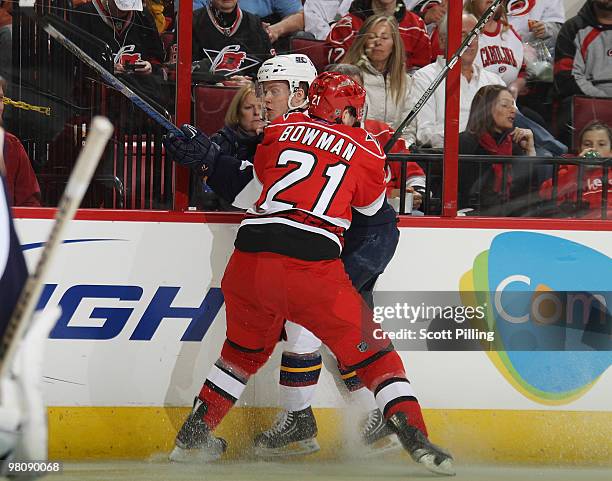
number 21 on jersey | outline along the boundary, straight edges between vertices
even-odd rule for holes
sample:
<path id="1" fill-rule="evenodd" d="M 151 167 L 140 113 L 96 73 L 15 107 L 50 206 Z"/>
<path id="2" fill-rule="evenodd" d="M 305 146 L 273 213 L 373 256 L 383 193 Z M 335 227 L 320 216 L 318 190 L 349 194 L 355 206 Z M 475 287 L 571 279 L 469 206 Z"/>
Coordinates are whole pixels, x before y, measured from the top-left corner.
<path id="1" fill-rule="evenodd" d="M 298 205 L 309 206 L 308 210 L 317 216 L 326 215 L 329 208 L 348 170 L 349 165 L 339 162 L 325 166 L 322 175 L 325 183 L 320 188 L 320 182 L 314 180 L 313 174 L 317 163 L 317 158 L 313 153 L 292 149 L 282 151 L 275 166 L 282 167 L 293 165 L 298 166 L 282 176 L 268 188 L 265 199 L 259 207 L 267 211 L 277 212 L 294 208 Z M 285 197 L 294 198 L 294 202 L 278 199 L 279 195 L 284 193 L 288 194 L 290 190 L 292 194 Z"/>

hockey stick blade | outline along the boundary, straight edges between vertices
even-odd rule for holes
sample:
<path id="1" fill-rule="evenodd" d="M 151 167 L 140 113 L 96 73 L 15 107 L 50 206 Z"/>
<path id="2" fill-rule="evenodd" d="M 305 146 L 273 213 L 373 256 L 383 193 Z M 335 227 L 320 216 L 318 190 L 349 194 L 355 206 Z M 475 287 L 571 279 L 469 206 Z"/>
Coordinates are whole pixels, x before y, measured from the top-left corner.
<path id="1" fill-rule="evenodd" d="M 182 134 L 179 129 L 148 102 L 135 92 L 131 88 L 102 66 L 77 45 L 68 38 L 56 28 L 43 16 L 39 16 L 30 9 L 22 9 L 36 22 L 55 40 L 80 60 L 98 73 L 103 80 L 109 85 L 121 93 L 153 120 L 170 132 L 177 134 Z"/>
<path id="2" fill-rule="evenodd" d="M 449 71 L 451 70 L 472 42 L 481 32 L 485 25 L 494 14 L 496 9 L 502 2 L 502 0 L 495 0 L 483 14 L 474 27 L 463 41 L 460 46 L 421 97 L 416 103 L 406 117 L 398 127 L 392 137 L 384 146 L 384 153 L 389 153 L 401 135 L 403 131 L 416 117 L 425 104 L 433 94 L 437 88 L 447 76 Z"/>
<path id="3" fill-rule="evenodd" d="M 93 119 L 84 145 L 80 153 L 58 206 L 54 224 L 32 275 L 30 275 L 23 289 L 0 344 L 0 379 L 8 375 L 12 359 L 16 348 L 24 334 L 37 304 L 43 287 L 43 281 L 58 246 L 62 241 L 65 228 L 73 218 L 89 185 L 90 181 L 113 131 L 113 126 L 107 118 L 98 116 Z"/>

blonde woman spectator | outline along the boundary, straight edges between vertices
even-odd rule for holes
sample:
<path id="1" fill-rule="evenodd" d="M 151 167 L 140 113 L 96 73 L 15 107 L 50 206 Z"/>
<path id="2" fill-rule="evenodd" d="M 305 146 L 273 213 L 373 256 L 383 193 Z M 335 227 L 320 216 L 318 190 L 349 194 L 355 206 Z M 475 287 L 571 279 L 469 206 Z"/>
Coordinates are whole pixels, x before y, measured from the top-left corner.
<path id="1" fill-rule="evenodd" d="M 375 15 L 385 15 L 394 17 L 397 22 L 405 53 L 406 68 L 413 69 L 427 65 L 431 59 L 431 44 L 424 21 L 415 13 L 408 10 L 401 0 L 353 0 L 348 13 L 333 26 L 326 40 L 326 46 L 328 50 L 328 59 L 329 63 L 347 62 L 344 58 L 350 47 L 358 38 L 358 33 L 362 28 L 366 20 Z"/>
<path id="2" fill-rule="evenodd" d="M 345 58 L 345 63 L 358 66 L 363 72 L 364 84 L 367 94 L 368 118 L 382 121 L 396 128 L 408 113 L 408 99 L 412 82 L 405 70 L 405 54 L 397 23 L 393 17 L 385 16 L 373 16 L 368 18 L 359 31 L 356 39 L 349 50 Z"/>
<path id="3" fill-rule="evenodd" d="M 230 104 L 226 113 L 224 127 L 210 138 L 221 147 L 222 152 L 242 160 L 252 161 L 257 146 L 261 141 L 261 134 L 265 124 L 261 117 L 261 100 L 257 98 L 254 84 L 250 83 L 243 86 L 236 94 Z"/>

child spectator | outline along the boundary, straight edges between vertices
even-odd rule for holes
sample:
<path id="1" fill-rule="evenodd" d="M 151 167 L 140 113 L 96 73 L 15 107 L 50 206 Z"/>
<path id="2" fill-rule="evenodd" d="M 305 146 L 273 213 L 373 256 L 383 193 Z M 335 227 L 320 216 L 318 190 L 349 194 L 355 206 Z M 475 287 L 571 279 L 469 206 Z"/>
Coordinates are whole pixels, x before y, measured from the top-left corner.
<path id="1" fill-rule="evenodd" d="M 581 201 L 577 202 L 578 190 L 579 165 L 567 165 L 559 168 L 556 202 L 562 212 L 567 212 L 576 217 L 591 218 L 600 218 L 602 210 L 603 168 L 598 166 L 584 166 L 582 178 L 582 194 Z M 603 157 L 608 158 L 612 157 L 612 130 L 608 125 L 596 120 L 586 125 L 581 132 L 579 138 L 579 157 Z M 551 200 L 553 192 L 553 182 L 551 178 L 540 186 L 540 196 L 544 199 Z M 608 192 L 607 219 L 612 217 L 612 169 L 608 167 Z"/>

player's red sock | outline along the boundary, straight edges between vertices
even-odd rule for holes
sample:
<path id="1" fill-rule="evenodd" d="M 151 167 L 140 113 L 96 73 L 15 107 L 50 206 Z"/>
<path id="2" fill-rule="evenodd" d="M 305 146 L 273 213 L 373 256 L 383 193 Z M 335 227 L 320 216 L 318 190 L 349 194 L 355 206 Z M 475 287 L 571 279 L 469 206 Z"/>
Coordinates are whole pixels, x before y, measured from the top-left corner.
<path id="1" fill-rule="evenodd" d="M 235 370 L 226 362 L 220 358 L 212 367 L 206 380 L 199 394 L 199 398 L 206 403 L 207 409 L 203 417 L 204 421 L 211 430 L 214 430 L 240 397 L 246 386 L 249 376 L 237 375 Z"/>
<path id="2" fill-rule="evenodd" d="M 416 398 L 412 399 L 401 400 L 395 403 L 385 410 L 384 415 L 385 419 L 387 419 L 397 412 L 403 412 L 406 414 L 409 424 L 421 430 L 427 437 L 428 433 L 427 429 L 418 400 Z"/>
<path id="3" fill-rule="evenodd" d="M 365 362 L 366 366 L 356 371 L 366 386 L 374 393 L 377 404 L 387 419 L 399 410 L 406 413 L 409 424 L 419 429 L 427 436 L 427 430 L 416 395 L 405 375 L 403 364 L 396 351 L 389 351 L 382 355 L 378 354 L 373 356 L 374 360 L 369 363 Z"/>
<path id="4" fill-rule="evenodd" d="M 207 404 L 207 410 L 203 417 L 204 421 L 211 431 L 215 429 L 229 411 L 235 405 L 235 400 L 231 400 L 216 392 L 204 383 L 198 397 Z"/>

